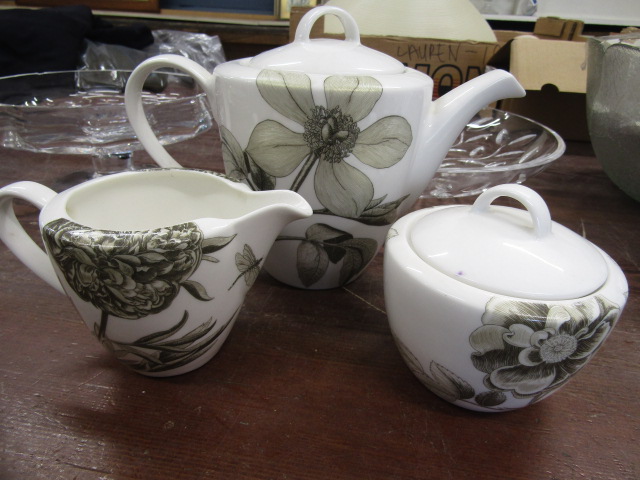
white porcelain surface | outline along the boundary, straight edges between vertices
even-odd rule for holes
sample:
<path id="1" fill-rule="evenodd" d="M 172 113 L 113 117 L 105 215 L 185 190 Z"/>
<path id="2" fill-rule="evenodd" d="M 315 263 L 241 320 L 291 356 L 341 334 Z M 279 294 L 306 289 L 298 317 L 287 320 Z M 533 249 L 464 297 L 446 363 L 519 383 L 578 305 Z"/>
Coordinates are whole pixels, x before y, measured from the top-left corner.
<path id="1" fill-rule="evenodd" d="M 524 90 L 508 72 L 497 70 L 471 80 L 432 103 L 433 82 L 429 77 L 359 45 L 357 26 L 345 11 L 331 7 L 318 7 L 305 14 L 293 45 L 252 59 L 243 59 L 219 65 L 212 74 L 184 57 L 159 56 L 142 63 L 130 77 L 125 94 L 129 117 L 142 143 L 158 164 L 165 167 L 179 166 L 153 136 L 139 99 L 144 79 L 156 69 L 166 67 L 177 68 L 192 75 L 206 92 L 221 133 L 226 173 L 231 177 L 244 181 L 254 190 L 289 189 L 300 193 L 314 209 L 313 219 L 293 223 L 281 233 L 265 267 L 270 274 L 289 285 L 306 288 L 333 288 L 354 280 L 373 258 L 382 244 L 391 223 L 408 210 L 423 191 L 456 137 L 472 116 L 487 104 L 504 97 L 524 95 Z M 347 28 L 347 39 L 343 41 L 308 40 L 308 31 L 318 18 L 327 14 L 338 15 Z"/>
<path id="2" fill-rule="evenodd" d="M 558 224 L 553 224 L 546 203 L 536 192 L 520 185 L 511 184 L 494 187 L 481 194 L 472 206 L 456 206 L 431 213 L 414 226 L 409 236 L 410 245 L 421 259 L 443 273 L 462 282 L 494 293 L 530 299 L 563 300 L 585 296 L 599 289 L 606 280 L 608 272 L 604 259 L 594 246 L 572 231 Z M 527 210 L 509 207 L 494 206 L 490 203 L 501 195 L 517 199 Z"/>
<path id="3" fill-rule="evenodd" d="M 594 291 L 575 297 L 554 298 L 552 290 L 548 299 L 508 295 L 482 288 L 482 282 L 491 287 L 501 274 L 517 283 L 529 275 L 542 275 L 532 254 L 533 272 L 524 264 L 511 266 L 501 258 L 503 246 L 495 250 L 470 247 L 485 258 L 478 261 L 486 270 L 477 274 L 481 281 L 476 285 L 465 281 L 450 267 L 434 266 L 432 260 L 425 261 L 417 251 L 415 241 L 425 240 L 423 236 L 412 238 L 416 229 L 430 224 L 434 236 L 439 236 L 438 222 L 424 223 L 432 215 L 447 215 L 461 208 L 450 206 L 425 209 L 410 213 L 396 222 L 389 231 L 384 257 L 384 284 L 386 309 L 394 338 L 407 365 L 425 386 L 444 399 L 465 408 L 493 412 L 519 408 L 538 401 L 555 392 L 590 360 L 615 325 L 628 297 L 627 281 L 618 265 L 605 253 L 583 238 L 581 248 L 597 255 L 592 265 L 573 265 L 579 272 L 587 272 L 593 266 L 597 279 L 603 266 L 606 272 L 604 280 Z M 495 214 L 502 217 L 499 221 L 516 222 L 517 229 L 499 227 L 495 238 L 504 246 L 507 237 L 515 232 L 518 237 L 537 234 L 528 212 L 516 216 L 499 209 L 478 215 L 478 221 L 487 220 L 489 228 L 495 223 L 486 217 Z M 472 232 L 467 232 L 470 238 L 450 241 L 459 246 L 475 242 Z M 564 228 L 553 222 L 547 226 L 555 233 Z M 536 278 L 542 286 L 546 278 Z M 527 187 L 513 185 L 518 191 Z M 466 211 L 465 216 L 477 215 Z"/>
<path id="4" fill-rule="evenodd" d="M 294 42 L 279 48 L 264 52 L 248 60 L 247 64 L 253 68 L 261 69 L 272 69 L 282 71 L 294 71 L 317 74 L 366 75 L 376 74 L 380 75 L 393 74 L 402 74 L 406 67 L 399 61 L 383 53 L 365 46 L 361 44 L 358 26 L 352 16 L 338 8 L 314 9 L 302 18 L 297 28 Z M 310 40 L 311 29 L 316 21 L 327 13 L 331 14 L 340 21 L 346 40 L 320 39 Z"/>
<path id="5" fill-rule="evenodd" d="M 88 327 L 103 345 L 121 361 L 139 373 L 154 376 L 178 375 L 201 366 L 215 355 L 224 342 L 275 238 L 286 223 L 311 215 L 311 209 L 300 195 L 287 191 L 253 192 L 245 186 L 213 173 L 180 169 L 167 169 L 120 173 L 91 180 L 58 194 L 35 182 L 18 182 L 0 189 L 0 239 L 30 268 L 51 286 L 68 295 Z M 41 209 L 39 220 L 46 253 L 28 235 L 16 219 L 12 204 L 14 198 L 26 200 Z"/>

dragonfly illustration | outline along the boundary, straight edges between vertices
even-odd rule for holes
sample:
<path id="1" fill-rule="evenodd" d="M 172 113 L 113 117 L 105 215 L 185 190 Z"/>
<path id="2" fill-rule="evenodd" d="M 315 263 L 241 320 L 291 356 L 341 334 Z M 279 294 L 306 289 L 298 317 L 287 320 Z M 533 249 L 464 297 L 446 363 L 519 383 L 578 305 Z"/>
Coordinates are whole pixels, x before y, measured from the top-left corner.
<path id="1" fill-rule="evenodd" d="M 229 290 L 237 283 L 240 278 L 244 277 L 246 285 L 250 288 L 255 281 L 260 271 L 260 264 L 263 259 L 256 259 L 252 249 L 248 244 L 244 244 L 243 253 L 236 253 L 235 258 L 236 265 L 240 273 L 229 288 Z"/>

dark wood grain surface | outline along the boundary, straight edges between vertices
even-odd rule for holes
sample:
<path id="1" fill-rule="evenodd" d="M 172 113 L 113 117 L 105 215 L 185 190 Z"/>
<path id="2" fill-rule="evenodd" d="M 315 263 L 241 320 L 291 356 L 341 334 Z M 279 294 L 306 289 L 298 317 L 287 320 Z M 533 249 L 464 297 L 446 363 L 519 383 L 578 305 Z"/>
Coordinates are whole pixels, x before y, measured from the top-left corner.
<path id="1" fill-rule="evenodd" d="M 509 413 L 479 414 L 450 405 L 426 390 L 405 366 L 390 336 L 383 297 L 382 254 L 378 255 L 363 276 L 345 288 L 328 291 L 304 291 L 285 287 L 263 273 L 249 293 L 232 333 L 218 355 L 204 367 L 183 376 L 163 379 L 147 378 L 126 370 L 97 343 L 68 301 L 25 268 L 2 244 L 0 251 L 0 478 L 5 479 L 444 479 L 525 479 L 529 480 L 640 479 L 640 273 L 640 205 L 624 195 L 605 176 L 587 144 L 570 145 L 567 154 L 540 175 L 526 182 L 548 201 L 553 219 L 580 233 L 608 252 L 622 266 L 630 285 L 630 299 L 618 325 L 591 363 L 558 393 L 533 406 Z M 88 158 L 0 151 L 0 184 L 33 179 L 57 190 L 80 179 L 89 168 Z M 219 141 L 212 131 L 171 149 L 184 166 L 222 170 Z M 37 209 L 16 201 L 19 217 L 34 235 L 37 227 Z M 416 208 L 447 202 L 421 199 Z"/>

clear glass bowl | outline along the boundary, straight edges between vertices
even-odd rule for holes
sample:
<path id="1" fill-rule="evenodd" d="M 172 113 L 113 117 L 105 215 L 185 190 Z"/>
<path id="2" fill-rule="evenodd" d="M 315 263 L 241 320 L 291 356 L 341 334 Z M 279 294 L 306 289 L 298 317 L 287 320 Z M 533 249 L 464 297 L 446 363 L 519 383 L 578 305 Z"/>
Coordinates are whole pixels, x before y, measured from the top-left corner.
<path id="1" fill-rule="evenodd" d="M 133 168 L 132 153 L 142 147 L 129 123 L 124 104 L 124 86 L 131 72 L 118 70 L 79 70 L 28 74 L 0 78 L 0 147 L 52 154 L 90 155 L 93 161 L 94 176 Z M 155 72 L 144 86 L 143 101 L 150 124 L 163 144 L 171 144 L 189 139 L 211 128 L 212 122 L 205 94 L 189 76 L 172 72 Z"/>
<path id="2" fill-rule="evenodd" d="M 478 113 L 468 124 L 456 140 L 436 174 L 423 193 L 422 197 L 449 198 L 476 195 L 493 186 L 508 183 L 522 183 L 528 178 L 542 171 L 552 162 L 562 156 L 566 148 L 563 139 L 554 131 L 534 121 L 516 114 L 495 109 L 486 108 Z"/>

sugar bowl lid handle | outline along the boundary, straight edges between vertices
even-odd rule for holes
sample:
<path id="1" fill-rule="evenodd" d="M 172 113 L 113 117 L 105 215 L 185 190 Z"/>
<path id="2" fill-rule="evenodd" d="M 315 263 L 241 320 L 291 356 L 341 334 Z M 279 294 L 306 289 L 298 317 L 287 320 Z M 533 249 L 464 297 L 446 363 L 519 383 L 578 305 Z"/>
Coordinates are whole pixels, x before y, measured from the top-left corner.
<path id="1" fill-rule="evenodd" d="M 531 216 L 535 235 L 539 238 L 543 237 L 551 233 L 551 217 L 546 203 L 538 193 L 531 189 L 522 185 L 516 184 L 505 184 L 490 188 L 481 194 L 476 200 L 471 208 L 471 213 L 485 213 L 488 209 L 491 203 L 498 198 L 504 196 L 512 198 L 521 203 L 527 210 Z"/>
<path id="2" fill-rule="evenodd" d="M 305 14 L 300 21 L 296 30 L 295 38 L 295 42 L 309 42 L 312 27 L 320 17 L 331 14 L 336 16 L 342 24 L 345 31 L 345 41 L 360 45 L 360 38 L 359 29 L 355 20 L 348 12 L 341 8 L 330 6 L 321 6 L 314 8 Z"/>

